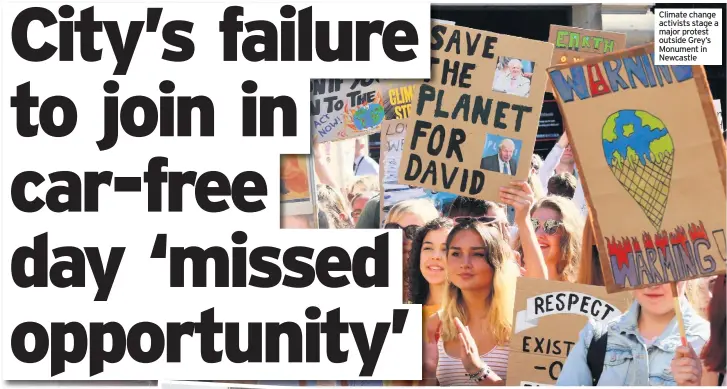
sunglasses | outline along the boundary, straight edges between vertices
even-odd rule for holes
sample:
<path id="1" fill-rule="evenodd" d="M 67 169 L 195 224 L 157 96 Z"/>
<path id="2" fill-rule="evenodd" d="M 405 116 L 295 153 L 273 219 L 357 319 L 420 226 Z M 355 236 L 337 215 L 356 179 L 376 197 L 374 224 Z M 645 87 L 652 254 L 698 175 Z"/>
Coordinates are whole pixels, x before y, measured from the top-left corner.
<path id="1" fill-rule="evenodd" d="M 564 223 L 561 221 L 550 219 L 546 220 L 545 222 L 541 224 L 540 220 L 534 218 L 530 218 L 535 232 L 537 232 L 538 228 L 542 226 L 544 232 L 548 235 L 552 235 L 556 234 L 558 230 Z"/>
<path id="2" fill-rule="evenodd" d="M 410 240 L 414 240 L 413 239 L 420 227 L 415 225 L 410 225 L 405 227 L 400 225 L 397 223 L 389 223 L 384 226 L 384 229 L 399 229 L 403 230 L 405 237 Z"/>
<path id="3" fill-rule="evenodd" d="M 460 217 L 456 217 L 453 219 L 456 223 L 461 224 L 471 223 L 476 222 L 480 222 L 486 224 L 494 223 L 500 220 L 496 217 L 488 216 L 475 217 L 464 216 Z"/>

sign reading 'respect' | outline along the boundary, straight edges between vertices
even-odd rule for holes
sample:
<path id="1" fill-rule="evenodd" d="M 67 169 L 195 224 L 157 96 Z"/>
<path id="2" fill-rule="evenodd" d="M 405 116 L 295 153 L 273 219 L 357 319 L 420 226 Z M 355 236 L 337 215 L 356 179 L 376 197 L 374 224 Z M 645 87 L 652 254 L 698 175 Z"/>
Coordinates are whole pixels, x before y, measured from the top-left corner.
<path id="1" fill-rule="evenodd" d="M 607 322 L 628 310 L 628 293 L 607 294 L 606 288 L 565 282 L 543 280 L 520 277 L 517 281 L 515 308 L 513 317 L 515 321 L 513 334 L 510 341 L 510 351 L 507 384 L 511 386 L 531 386 L 552 385 L 556 383 L 566 359 L 578 340 L 579 334 L 589 319 Z"/>

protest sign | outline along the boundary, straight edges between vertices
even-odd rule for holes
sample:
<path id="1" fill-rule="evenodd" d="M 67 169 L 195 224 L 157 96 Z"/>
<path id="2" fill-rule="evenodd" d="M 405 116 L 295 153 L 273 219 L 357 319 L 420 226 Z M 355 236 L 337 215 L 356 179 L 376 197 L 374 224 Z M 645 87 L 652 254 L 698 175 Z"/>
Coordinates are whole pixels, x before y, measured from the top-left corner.
<path id="1" fill-rule="evenodd" d="M 481 199 L 497 199 L 499 187 L 507 185 L 514 179 L 526 179 L 529 169 L 518 169 L 518 165 L 529 166 L 538 125 L 547 75 L 545 69 L 552 56 L 553 44 L 461 27 L 436 24 L 432 28 L 432 79 L 416 88 L 413 111 L 409 117 L 399 173 L 399 183 Z M 488 145 L 499 143 L 495 154 L 485 155 Z"/>
<path id="2" fill-rule="evenodd" d="M 725 273 L 725 163 L 727 158 L 704 69 L 700 66 L 655 66 L 652 44 L 577 63 L 553 67 L 549 71 L 576 159 L 593 221 L 605 282 L 610 292 Z"/>
<path id="3" fill-rule="evenodd" d="M 335 79 L 310 80 L 311 98 L 312 135 L 315 143 L 341 140 L 368 134 L 379 131 L 381 124 L 385 117 L 384 100 L 379 80 L 373 79 L 355 79 L 351 80 Z"/>
<path id="4" fill-rule="evenodd" d="M 425 197 L 430 199 L 441 213 L 446 204 L 452 201 L 457 196 L 442 192 L 438 193 L 415 186 L 398 184 L 398 175 L 405 135 L 407 131 L 407 120 L 388 120 L 383 123 L 381 134 L 381 147 L 379 176 L 380 182 L 380 219 L 382 227 L 389 211 L 395 204 L 405 200 Z"/>
<path id="5" fill-rule="evenodd" d="M 386 120 L 392 120 L 405 119 L 409 117 L 412 107 L 412 102 L 415 89 L 423 81 L 413 82 L 410 80 L 397 80 L 395 81 L 382 81 L 384 88 Z"/>
<path id="6" fill-rule="evenodd" d="M 611 320 L 626 311 L 629 306 L 629 297 L 628 293 L 608 294 L 604 287 L 520 277 L 517 281 L 514 314 L 514 328 L 510 343 L 507 382 L 508 386 L 539 386 L 555 384 L 568 355 L 578 341 L 579 333 L 585 326 L 589 318 L 598 321 Z"/>
<path id="7" fill-rule="evenodd" d="M 550 26 L 549 42 L 553 43 L 555 47 L 551 64 L 556 65 L 568 63 L 576 63 L 588 58 L 626 49 L 626 34 L 578 28 L 574 27 L 555 25 Z M 548 82 L 546 91 L 552 93 L 552 86 Z"/>

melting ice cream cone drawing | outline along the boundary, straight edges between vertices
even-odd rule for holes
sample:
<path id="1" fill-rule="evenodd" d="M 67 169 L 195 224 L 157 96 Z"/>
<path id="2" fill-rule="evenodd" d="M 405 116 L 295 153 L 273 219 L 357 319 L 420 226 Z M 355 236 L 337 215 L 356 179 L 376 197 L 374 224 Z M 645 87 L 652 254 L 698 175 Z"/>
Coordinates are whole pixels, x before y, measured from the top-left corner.
<path id="1" fill-rule="evenodd" d="M 652 225 L 659 231 L 666 210 L 674 162 L 674 147 L 672 139 L 666 126 L 660 119 L 645 111 L 639 110 L 620 110 L 607 118 L 602 130 L 603 152 L 609 167 L 616 178 L 640 207 Z"/>

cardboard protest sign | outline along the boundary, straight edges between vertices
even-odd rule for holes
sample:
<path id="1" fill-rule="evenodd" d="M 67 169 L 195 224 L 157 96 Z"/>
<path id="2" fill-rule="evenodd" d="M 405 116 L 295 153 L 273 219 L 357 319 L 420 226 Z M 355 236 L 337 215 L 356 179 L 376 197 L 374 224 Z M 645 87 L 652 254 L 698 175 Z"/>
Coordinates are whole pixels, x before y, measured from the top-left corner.
<path id="1" fill-rule="evenodd" d="M 576 63 L 588 58 L 626 49 L 626 34 L 578 28 L 574 27 L 555 25 L 550 25 L 549 42 L 553 43 L 555 47 L 551 64 L 556 65 L 568 63 Z M 549 82 L 546 91 L 552 93 L 552 88 Z"/>
<path id="2" fill-rule="evenodd" d="M 315 192 L 315 184 L 312 178 L 312 165 L 309 160 L 311 156 L 301 155 L 281 155 L 280 164 L 281 177 L 280 180 L 281 216 L 290 216 L 314 214 Z"/>
<path id="3" fill-rule="evenodd" d="M 573 145 L 581 179 L 592 216 L 605 281 L 610 292 L 725 273 L 725 219 L 727 199 L 725 195 L 725 163 L 727 158 L 703 66 L 655 66 L 653 48 L 651 44 L 573 64 L 554 67 L 549 70 L 569 138 Z"/>
<path id="4" fill-rule="evenodd" d="M 321 80 L 311 80 L 311 100 L 312 134 L 315 143 L 341 140 L 377 132 L 385 116 L 383 95 L 379 81 L 375 79 L 357 79 L 353 80 L 333 79 L 323 79 Z"/>
<path id="5" fill-rule="evenodd" d="M 508 365 L 507 386 L 539 386 L 555 384 L 568 355 L 578 341 L 579 333 L 585 326 L 589 318 L 598 321 L 608 321 L 624 313 L 629 307 L 629 293 L 608 294 L 606 288 L 565 282 L 520 277 L 517 281 L 514 316 L 514 327 L 510 342 L 510 351 Z"/>
<path id="6" fill-rule="evenodd" d="M 415 88 L 422 83 L 422 81 L 416 82 L 409 80 L 398 80 L 396 81 L 382 81 L 384 91 L 385 101 L 386 120 L 394 120 L 407 119 L 411 111 Z"/>
<path id="7" fill-rule="evenodd" d="M 461 27 L 436 24 L 432 28 L 432 79 L 416 88 L 413 109 L 408 121 L 408 126 L 399 173 L 399 183 L 481 199 L 498 199 L 498 189 L 516 179 L 526 180 L 529 169 L 517 167 L 529 166 L 538 125 L 547 75 L 545 70 L 552 57 L 553 44 Z M 484 153 L 492 144 L 496 144 L 497 153 L 489 155 Z"/>
<path id="8" fill-rule="evenodd" d="M 380 167 L 379 171 L 380 185 L 380 219 L 382 227 L 391 207 L 400 202 L 406 200 L 426 197 L 430 199 L 441 213 L 446 203 L 453 200 L 457 196 L 446 193 L 438 193 L 418 187 L 407 185 L 398 184 L 398 175 L 405 135 L 407 131 L 407 120 L 388 120 L 382 125 L 381 138 Z"/>

